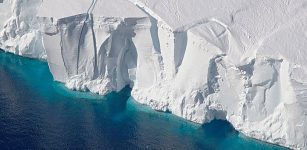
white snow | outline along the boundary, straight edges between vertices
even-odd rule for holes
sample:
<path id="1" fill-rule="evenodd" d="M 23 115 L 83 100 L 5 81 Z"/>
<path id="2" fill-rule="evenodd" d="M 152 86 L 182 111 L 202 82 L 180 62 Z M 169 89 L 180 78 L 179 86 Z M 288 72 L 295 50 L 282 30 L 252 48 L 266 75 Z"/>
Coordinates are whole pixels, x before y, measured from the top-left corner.
<path id="1" fill-rule="evenodd" d="M 307 1 L 303 0 L 290 1 L 286 0 L 226 0 L 94 0 L 90 1 L 78 0 L 4 0 L 0 5 L 0 48 L 19 55 L 43 59 L 47 59 L 51 71 L 55 80 L 66 83 L 67 87 L 74 90 L 89 91 L 100 94 L 105 94 L 112 91 L 119 91 L 126 85 L 133 87 L 132 95 L 138 102 L 151 106 L 154 110 L 169 111 L 176 115 L 198 123 L 205 123 L 215 119 L 226 119 L 238 130 L 251 137 L 296 149 L 307 149 L 307 67 L 307 43 Z"/>

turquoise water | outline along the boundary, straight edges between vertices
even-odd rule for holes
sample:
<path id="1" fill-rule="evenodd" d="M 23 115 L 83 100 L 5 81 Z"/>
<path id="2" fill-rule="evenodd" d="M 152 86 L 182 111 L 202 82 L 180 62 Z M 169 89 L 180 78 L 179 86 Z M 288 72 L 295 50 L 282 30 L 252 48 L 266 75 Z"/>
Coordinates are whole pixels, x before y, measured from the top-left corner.
<path id="1" fill-rule="evenodd" d="M 105 96 L 100 96 L 88 93 L 75 92 L 68 90 L 61 84 L 53 81 L 47 65 L 45 62 L 20 57 L 0 51 L 0 149 L 116 149 L 120 150 L 131 149 L 158 149 L 191 150 L 195 149 L 222 150 L 227 149 L 231 150 L 242 149 L 286 149 L 280 147 L 248 138 L 234 130 L 230 124 L 224 121 L 217 120 L 205 125 L 198 125 L 184 120 L 167 113 L 163 113 L 157 112 L 135 102 L 130 96 L 131 89 L 127 87 L 118 93 L 112 93 Z"/>

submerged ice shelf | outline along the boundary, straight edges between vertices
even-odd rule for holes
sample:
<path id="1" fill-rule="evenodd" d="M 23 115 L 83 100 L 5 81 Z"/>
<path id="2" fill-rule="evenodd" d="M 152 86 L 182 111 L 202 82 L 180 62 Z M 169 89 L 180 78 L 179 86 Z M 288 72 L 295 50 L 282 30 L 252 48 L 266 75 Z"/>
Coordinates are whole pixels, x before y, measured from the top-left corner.
<path id="1" fill-rule="evenodd" d="M 213 1 L 207 0 L 157 0 L 153 1 L 143 0 L 94 0 L 90 1 L 76 0 L 30 0 L 26 1 L 18 0 L 4 0 L 0 5 L 0 44 L 0 48 L 19 55 L 47 60 L 51 71 L 55 80 L 65 83 L 67 87 L 71 89 L 103 94 L 113 91 L 120 91 L 124 86 L 129 85 L 133 88 L 132 95 L 138 102 L 148 105 L 154 109 L 164 111 L 168 111 L 176 115 L 197 123 L 205 123 L 217 119 L 227 120 L 238 130 L 251 137 L 296 149 L 307 149 L 307 72 L 306 64 L 307 44 L 307 9 L 305 0 L 290 1 L 284 0 L 271 1 L 267 0 L 257 1 L 247 0 Z"/>

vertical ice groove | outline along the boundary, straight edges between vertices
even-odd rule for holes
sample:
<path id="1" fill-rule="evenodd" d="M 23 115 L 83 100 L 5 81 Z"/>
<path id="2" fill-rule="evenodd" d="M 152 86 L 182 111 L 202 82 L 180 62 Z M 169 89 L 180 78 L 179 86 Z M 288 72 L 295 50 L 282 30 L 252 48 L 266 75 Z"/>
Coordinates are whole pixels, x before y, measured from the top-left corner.
<path id="1" fill-rule="evenodd" d="M 93 38 L 94 54 L 94 70 L 93 77 L 94 79 L 98 77 L 98 73 L 97 75 L 98 69 L 98 64 L 97 60 L 98 62 L 97 58 L 98 56 L 96 55 L 98 55 L 97 51 L 97 47 L 96 43 L 97 45 L 96 37 L 93 26 L 93 22 L 91 25 L 92 36 Z M 93 20 L 93 15 L 91 15 L 91 20 Z"/>
<path id="2" fill-rule="evenodd" d="M 60 34 L 60 43 L 61 53 L 61 57 L 63 61 L 64 66 L 66 69 L 67 71 L 68 65 L 67 67 L 65 60 L 64 62 L 65 58 L 64 60 L 63 50 L 64 52 L 63 45 L 63 37 L 61 29 L 59 32 Z M 59 24 L 56 25 L 59 26 Z"/>
<path id="3" fill-rule="evenodd" d="M 79 74 L 79 66 L 80 50 L 80 43 L 83 33 L 85 25 L 90 17 L 90 23 L 91 25 L 93 21 L 90 16 L 90 15 L 93 10 L 97 0 L 92 0 L 91 4 L 86 13 L 87 15 L 86 14 L 86 18 L 83 22 L 82 28 L 80 33 L 78 45 L 77 61 L 77 67 L 76 65 L 77 69 L 76 67 L 77 74 Z M 96 51 L 95 47 L 94 50 L 95 51 Z M 96 53 L 95 54 L 96 56 Z"/>
<path id="4" fill-rule="evenodd" d="M 96 37 L 93 26 L 93 15 L 91 15 L 91 21 L 92 19 L 91 28 L 93 38 L 94 50 L 94 58 L 95 56 L 94 60 L 95 58 L 94 63 L 94 73 L 93 78 L 97 78 L 98 76 L 97 72 L 98 70 L 98 62 L 97 57 L 98 53 L 97 52 Z M 97 2 L 97 0 L 93 0 L 92 3 L 91 7 L 90 5 L 91 10 L 88 10 L 91 12 L 91 14 L 94 9 Z"/>

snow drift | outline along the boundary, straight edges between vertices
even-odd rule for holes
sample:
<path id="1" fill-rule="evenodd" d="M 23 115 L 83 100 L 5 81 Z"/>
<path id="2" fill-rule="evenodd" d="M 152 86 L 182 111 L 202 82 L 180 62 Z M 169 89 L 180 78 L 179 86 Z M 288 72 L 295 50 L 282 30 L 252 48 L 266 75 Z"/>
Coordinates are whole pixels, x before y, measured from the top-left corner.
<path id="1" fill-rule="evenodd" d="M 225 119 L 232 123 L 235 128 L 253 138 L 297 149 L 307 149 L 307 72 L 306 64 L 307 46 L 307 3 L 303 0 L 292 1 L 284 0 L 269 1 L 233 0 L 226 1 L 220 0 L 213 1 L 209 0 L 157 0 L 153 1 L 141 0 L 95 0 L 91 1 L 73 0 L 4 0 L 0 5 L 0 47 L 5 50 L 20 55 L 47 60 L 55 80 L 65 83 L 67 87 L 76 90 L 89 91 L 100 94 L 105 94 L 111 91 L 119 91 L 126 85 L 133 87 L 132 95 L 138 102 L 148 105 L 154 109 L 164 111 L 169 111 L 188 120 L 200 123 L 205 123 L 215 119 Z"/>

